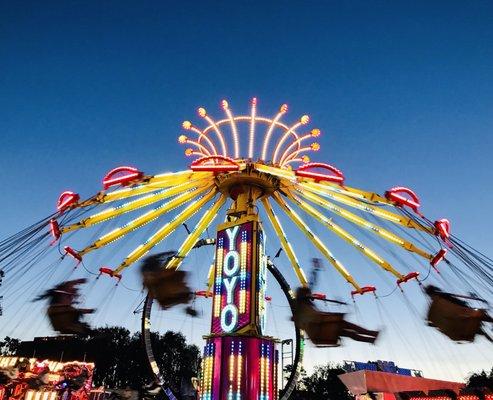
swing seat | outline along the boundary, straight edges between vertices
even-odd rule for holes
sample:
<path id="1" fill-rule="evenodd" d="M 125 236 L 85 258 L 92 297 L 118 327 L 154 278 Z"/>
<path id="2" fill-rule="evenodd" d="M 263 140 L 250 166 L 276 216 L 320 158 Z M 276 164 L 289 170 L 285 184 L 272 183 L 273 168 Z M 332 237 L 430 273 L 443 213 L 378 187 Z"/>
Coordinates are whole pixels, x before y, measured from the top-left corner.
<path id="1" fill-rule="evenodd" d="M 453 303 L 439 296 L 433 296 L 432 301 L 427 316 L 428 325 L 435 327 L 444 334 L 454 341 L 465 341 L 470 342 L 474 341 L 475 335 L 479 333 L 481 329 L 482 322 L 485 316 L 485 310 L 472 308 Z"/>
<path id="2" fill-rule="evenodd" d="M 318 347 L 335 347 L 340 345 L 340 336 L 342 332 L 344 323 L 343 316 L 345 314 L 337 313 L 331 313 L 319 312 L 318 318 L 308 323 L 305 330 L 306 333 L 314 345 Z"/>
<path id="3" fill-rule="evenodd" d="M 304 330 L 312 343 L 318 347 L 331 347 L 338 346 L 341 332 L 344 324 L 343 313 L 331 313 L 318 311 L 310 302 L 304 299 L 300 299 L 297 303 L 294 314 L 293 319 L 298 327 Z"/>
<path id="4" fill-rule="evenodd" d="M 69 305 L 53 305 L 48 308 L 47 315 L 54 330 L 62 334 L 85 334 L 90 333 L 91 329 L 87 324 L 80 321 L 80 318 L 82 314 L 94 312 L 94 310 L 87 309 L 79 310 Z"/>
<path id="5" fill-rule="evenodd" d="M 187 274 L 183 271 L 168 270 L 164 269 L 164 270 L 143 273 L 143 283 L 146 288 L 153 297 L 160 305 L 164 309 L 180 304 L 185 304 L 189 303 L 192 297 L 192 294 L 186 283 L 185 279 Z"/>

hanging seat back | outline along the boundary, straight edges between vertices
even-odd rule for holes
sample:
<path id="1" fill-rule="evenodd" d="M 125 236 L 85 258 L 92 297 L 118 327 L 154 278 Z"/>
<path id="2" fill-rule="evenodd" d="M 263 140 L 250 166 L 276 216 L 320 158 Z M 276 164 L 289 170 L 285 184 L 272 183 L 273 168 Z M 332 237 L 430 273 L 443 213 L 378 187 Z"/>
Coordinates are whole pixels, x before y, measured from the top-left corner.
<path id="1" fill-rule="evenodd" d="M 430 325 L 434 326 L 451 339 L 455 341 L 465 341 L 472 342 L 475 336 L 480 330 L 483 319 L 485 315 L 485 310 L 479 309 L 475 309 L 457 304 L 450 301 L 439 296 L 432 296 L 432 302 L 428 312 L 427 319 Z"/>

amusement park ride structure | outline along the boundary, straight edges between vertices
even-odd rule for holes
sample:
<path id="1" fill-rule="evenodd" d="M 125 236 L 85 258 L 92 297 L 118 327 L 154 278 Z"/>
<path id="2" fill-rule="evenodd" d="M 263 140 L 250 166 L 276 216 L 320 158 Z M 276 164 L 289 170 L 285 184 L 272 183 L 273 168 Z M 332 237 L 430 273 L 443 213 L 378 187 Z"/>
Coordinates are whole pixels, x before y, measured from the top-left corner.
<path id="1" fill-rule="evenodd" d="M 120 280 L 125 269 L 138 261 L 197 214 L 195 225 L 176 252 L 162 267 L 177 270 L 193 249 L 204 244 L 202 236 L 220 213 L 226 209 L 224 222 L 218 225 L 216 238 L 206 244 L 215 244 L 215 261 L 208 275 L 208 288 L 195 294 L 213 298 L 210 334 L 206 338 L 203 362 L 201 400 L 234 400 L 247 399 L 274 400 L 278 397 L 277 382 L 278 352 L 275 339 L 265 335 L 265 291 L 268 271 L 272 272 L 291 303 L 294 296 L 284 276 L 265 254 L 266 239 L 261 222 L 270 224 L 292 268 L 300 286 L 308 286 L 309 282 L 278 215 L 279 210 L 306 236 L 308 240 L 350 286 L 349 295 L 379 294 L 376 286 L 359 282 L 312 229 L 302 215 L 308 215 L 362 254 L 371 264 L 392 276 L 397 289 L 410 280 L 420 281 L 420 270 L 403 272 L 361 241 L 338 222 L 343 221 L 396 248 L 413 254 L 423 262 L 422 269 L 439 271 L 449 252 L 460 259 L 467 249 L 467 257 L 489 265 L 490 260 L 474 252 L 451 234 L 449 221 L 445 219 L 430 221 L 420 212 L 420 200 L 412 190 L 400 186 L 391 188 L 382 195 L 347 186 L 344 173 L 332 165 L 311 161 L 306 153 L 319 151 L 320 145 L 314 141 L 321 133 L 318 128 L 303 132 L 310 119 L 304 114 L 291 126 L 280 121 L 289 109 L 284 103 L 273 118 L 260 117 L 257 112 L 257 100 L 252 98 L 250 114 L 234 116 L 227 101 L 220 102 L 226 118 L 214 120 L 204 108 L 198 108 L 198 115 L 207 123 L 204 129 L 187 120 L 181 125 L 187 133 L 179 136 L 179 143 L 188 145 L 184 153 L 193 159 L 188 170 L 157 175 L 146 175 L 135 167 L 124 166 L 113 169 L 103 178 L 103 190 L 84 201 L 73 191 L 63 192 L 58 199 L 57 212 L 38 226 L 49 226 L 54 242 L 59 242 L 68 234 L 100 224 L 137 210 L 147 208 L 145 212 L 78 250 L 65 244 L 63 253 L 81 263 L 86 255 L 123 239 L 130 233 L 164 216 L 175 214 L 168 222 L 164 223 L 114 268 L 101 266 L 98 273 Z M 153 358 L 149 332 L 152 299 L 148 296 L 144 306 L 143 328 L 152 369 L 159 380 L 160 372 Z M 294 368 L 281 398 L 288 399 L 293 389 L 298 369 Z M 303 345 L 303 332 L 297 328 L 296 364 L 300 364 Z M 414 234 L 431 238 L 434 246 L 422 246 L 423 241 L 408 239 Z M 114 205 L 83 218 L 78 216 L 109 204 Z M 491 285 L 491 272 L 481 270 L 482 278 Z M 477 270 L 477 265 L 465 262 L 466 267 Z M 246 155 L 241 152 L 241 143 L 246 144 Z M 268 221 L 260 221 L 260 210 Z M 313 293 L 315 298 L 325 298 L 322 294 Z M 26 240 L 32 240 L 38 230 Z M 397 233 L 405 231 L 406 237 Z"/>

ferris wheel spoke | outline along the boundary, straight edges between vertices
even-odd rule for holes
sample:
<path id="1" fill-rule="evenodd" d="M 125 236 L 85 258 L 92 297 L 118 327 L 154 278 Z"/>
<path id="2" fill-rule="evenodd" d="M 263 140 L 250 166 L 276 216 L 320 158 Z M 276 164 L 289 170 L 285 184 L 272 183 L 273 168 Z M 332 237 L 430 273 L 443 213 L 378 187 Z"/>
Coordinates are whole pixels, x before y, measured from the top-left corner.
<path id="1" fill-rule="evenodd" d="M 200 179 L 213 178 L 213 174 L 209 172 L 195 172 L 190 170 L 186 170 L 175 173 L 166 173 L 152 176 L 148 178 L 142 183 L 126 188 L 116 190 L 111 192 L 101 193 L 98 197 L 98 203 L 107 203 L 132 197 L 163 189 L 184 183 L 191 180 Z"/>
<path id="2" fill-rule="evenodd" d="M 409 251 L 419 255 L 428 260 L 432 259 L 434 256 L 412 243 L 395 234 L 390 231 L 370 222 L 347 210 L 336 205 L 312 192 L 295 188 L 298 194 L 309 201 L 330 211 L 363 228 L 364 228 L 390 242 L 396 244 Z"/>
<path id="3" fill-rule="evenodd" d="M 329 249 L 324 245 L 320 238 L 313 233 L 303 219 L 276 193 L 273 196 L 277 203 L 278 203 L 288 216 L 318 249 L 331 264 L 356 290 L 360 290 L 361 288 L 356 282 L 349 272 L 346 269 L 333 255 Z"/>
<path id="4" fill-rule="evenodd" d="M 287 195 L 290 200 L 294 202 L 297 206 L 323 224 L 327 228 L 351 245 L 376 264 L 383 269 L 391 273 L 399 279 L 403 277 L 401 273 L 394 269 L 394 267 L 375 252 L 360 242 L 348 232 L 325 216 L 312 206 L 302 201 L 291 193 L 288 191 Z"/>
<path id="5" fill-rule="evenodd" d="M 177 254 L 169 262 L 166 267 L 169 268 L 178 269 L 184 259 L 195 245 L 202 234 L 216 217 L 220 208 L 225 204 L 227 197 L 222 194 L 219 198 L 203 215 L 192 232 L 189 234 L 178 250 Z"/>
<path id="6" fill-rule="evenodd" d="M 269 220 L 277 235 L 281 243 L 281 245 L 287 256 L 302 286 L 308 286 L 308 282 L 305 274 L 299 263 L 299 262 L 293 249 L 285 234 L 284 230 L 268 199 L 262 198 L 261 200 Z"/>
<path id="7" fill-rule="evenodd" d="M 351 207 L 356 208 L 392 222 L 406 227 L 424 231 L 428 233 L 433 233 L 430 228 L 426 227 L 407 217 L 389 211 L 382 208 L 373 206 L 338 193 L 332 193 L 321 189 L 313 184 L 307 182 L 299 184 L 301 188 L 324 197 L 327 197 L 339 203 L 341 203 Z"/>
<path id="8" fill-rule="evenodd" d="M 62 234 L 75 230 L 89 227 L 114 218 L 118 216 L 147 206 L 191 189 L 198 189 L 211 183 L 204 179 L 197 179 L 166 189 L 162 189 L 157 192 L 126 203 L 125 204 L 109 208 L 98 213 L 90 216 L 76 223 L 59 228 Z"/>
<path id="9" fill-rule="evenodd" d="M 138 260 L 169 235 L 195 214 L 208 202 L 216 195 L 218 189 L 212 189 L 201 198 L 193 202 L 177 216 L 167 223 L 157 231 L 148 239 L 129 254 L 121 264 L 113 271 L 117 274 L 120 274 L 122 270 L 126 268 Z"/>
<path id="10" fill-rule="evenodd" d="M 94 250 L 98 249 L 124 237 L 127 234 L 147 224 L 161 216 L 186 203 L 203 192 L 210 188 L 210 186 L 206 186 L 198 189 L 186 192 L 174 198 L 168 202 L 138 217 L 126 224 L 102 236 L 93 243 L 82 250 L 78 254 L 82 256 Z"/>

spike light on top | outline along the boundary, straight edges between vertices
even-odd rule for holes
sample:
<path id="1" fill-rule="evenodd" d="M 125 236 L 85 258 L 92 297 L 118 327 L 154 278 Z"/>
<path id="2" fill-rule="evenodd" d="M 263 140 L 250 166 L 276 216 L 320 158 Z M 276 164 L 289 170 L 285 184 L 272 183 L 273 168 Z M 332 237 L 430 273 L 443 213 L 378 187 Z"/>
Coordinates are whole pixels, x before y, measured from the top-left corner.
<path id="1" fill-rule="evenodd" d="M 187 148 L 186 155 L 201 157 L 212 155 L 220 155 L 238 160 L 243 159 L 257 159 L 267 163 L 270 162 L 284 168 L 295 162 L 304 163 L 309 161 L 309 157 L 304 152 L 317 151 L 319 147 L 318 143 L 314 142 L 307 146 L 301 147 L 302 142 L 309 138 L 314 138 L 320 135 L 320 129 L 313 129 L 307 134 L 300 136 L 297 130 L 302 126 L 308 124 L 310 119 L 308 115 L 302 115 L 293 125 L 287 125 L 279 121 L 288 112 L 288 104 L 281 104 L 277 114 L 272 118 L 263 117 L 258 115 L 257 110 L 258 103 L 257 99 L 253 97 L 249 115 L 234 116 L 228 101 L 223 99 L 220 104 L 227 117 L 217 121 L 212 118 L 204 107 L 198 107 L 197 114 L 209 124 L 203 129 L 196 128 L 190 121 L 184 121 L 182 127 L 186 130 L 190 130 L 199 135 L 196 141 L 183 135 L 179 136 L 179 143 L 193 145 L 196 149 Z M 232 152 L 228 152 L 228 143 L 225 128 L 229 126 L 228 130 L 231 134 Z M 277 135 L 277 141 L 273 142 L 273 147 L 270 157 L 268 152 L 272 139 Z M 242 141 L 246 146 L 246 154 L 241 154 L 241 145 Z M 255 157 L 255 149 L 260 146 L 259 157 Z M 266 129 L 263 133 L 263 138 L 259 129 L 260 125 Z M 221 149 L 221 153 L 217 153 L 217 149 Z M 214 137 L 209 134 L 215 132 Z M 289 138 L 293 139 L 288 142 Z"/>

